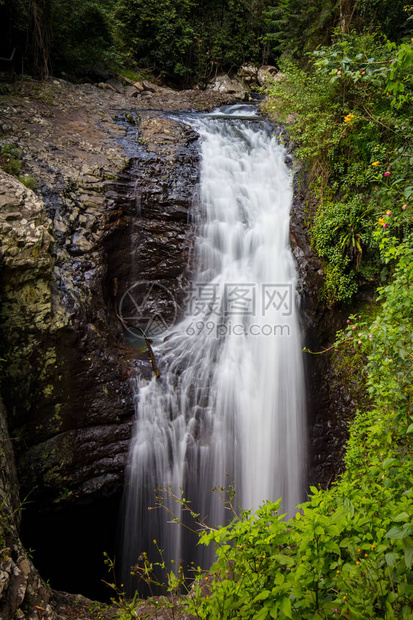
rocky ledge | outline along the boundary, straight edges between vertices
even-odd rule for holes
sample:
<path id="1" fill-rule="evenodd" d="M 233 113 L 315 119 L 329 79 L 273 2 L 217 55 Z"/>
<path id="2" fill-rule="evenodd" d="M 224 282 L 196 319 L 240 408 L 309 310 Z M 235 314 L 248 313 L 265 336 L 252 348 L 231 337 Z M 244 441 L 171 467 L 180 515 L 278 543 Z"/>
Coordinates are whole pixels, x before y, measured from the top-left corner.
<path id="1" fill-rule="evenodd" d="M 134 412 L 134 397 L 131 387 L 132 359 L 138 358 L 142 372 L 152 373 L 149 356 L 133 346 L 117 311 L 123 294 L 138 280 L 160 280 L 177 299 L 188 270 L 192 235 L 190 208 L 197 195 L 198 157 L 194 132 L 178 117 L 167 113 L 185 110 L 206 110 L 227 102 L 230 95 L 212 91 L 177 91 L 156 87 L 134 99 L 127 93 L 52 79 L 42 84 L 31 81 L 16 82 L 9 93 L 0 96 L 0 152 L 21 159 L 22 180 L 36 185 L 34 192 L 15 177 L 0 170 L 0 253 L 1 305 L 0 310 L 1 358 L 6 358 L 2 371 L 2 390 L 16 461 L 21 497 L 31 496 L 23 517 L 23 541 L 38 550 L 35 559 L 45 577 L 53 575 L 52 584 L 78 591 L 82 580 L 87 581 L 93 572 L 105 577 L 101 551 L 116 552 L 116 527 L 125 463 Z M 90 545 L 96 560 L 79 559 L 84 544 Z M 99 578 L 85 592 L 99 597 L 102 586 Z M 67 569 L 62 568 L 62 557 L 67 557 Z"/>

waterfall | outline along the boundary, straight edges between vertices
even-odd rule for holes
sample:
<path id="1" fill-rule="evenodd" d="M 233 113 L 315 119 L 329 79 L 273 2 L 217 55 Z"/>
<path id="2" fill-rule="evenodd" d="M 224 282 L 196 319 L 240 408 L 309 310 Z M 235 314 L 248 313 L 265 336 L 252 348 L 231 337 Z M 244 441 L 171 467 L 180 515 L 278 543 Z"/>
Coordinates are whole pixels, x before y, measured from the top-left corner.
<path id="1" fill-rule="evenodd" d="M 295 288 L 296 273 L 289 243 L 289 216 L 292 199 L 292 176 L 285 162 L 285 149 L 279 144 L 268 123 L 258 119 L 252 106 L 232 106 L 222 112 L 192 120 L 200 136 L 202 154 L 198 234 L 195 246 L 198 269 L 189 290 L 183 319 L 163 333 L 154 347 L 161 378 L 141 382 L 137 389 L 137 413 L 126 476 L 123 558 L 125 584 L 129 582 L 129 570 L 143 550 L 156 558 L 153 540 L 164 550 L 167 561 L 193 561 L 206 567 L 212 561 L 211 550 L 195 546 L 196 538 L 171 520 L 165 510 L 147 510 L 155 504 L 154 489 L 162 487 L 188 499 L 196 512 L 213 526 L 225 524 L 227 517 L 223 501 L 212 488 L 233 485 L 239 505 L 244 509 L 255 509 L 264 500 L 282 498 L 283 511 L 290 517 L 303 497 L 303 470 L 305 458 L 305 412 L 302 358 Z M 170 506 L 180 519 L 185 518 L 178 504 Z"/>

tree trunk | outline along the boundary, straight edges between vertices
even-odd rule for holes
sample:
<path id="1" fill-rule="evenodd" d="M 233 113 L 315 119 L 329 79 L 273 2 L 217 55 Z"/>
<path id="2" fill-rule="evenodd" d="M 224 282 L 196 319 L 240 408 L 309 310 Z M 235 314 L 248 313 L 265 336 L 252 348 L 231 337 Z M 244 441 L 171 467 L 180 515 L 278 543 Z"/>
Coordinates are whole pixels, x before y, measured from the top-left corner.
<path id="1" fill-rule="evenodd" d="M 339 4 L 340 14 L 340 27 L 343 34 L 348 34 L 350 27 L 352 21 L 357 8 L 358 0 L 340 0 Z"/>
<path id="2" fill-rule="evenodd" d="M 32 71 L 35 78 L 42 79 L 47 79 L 50 74 L 50 57 L 51 33 L 52 0 L 30 0 L 30 11 L 32 39 Z"/>

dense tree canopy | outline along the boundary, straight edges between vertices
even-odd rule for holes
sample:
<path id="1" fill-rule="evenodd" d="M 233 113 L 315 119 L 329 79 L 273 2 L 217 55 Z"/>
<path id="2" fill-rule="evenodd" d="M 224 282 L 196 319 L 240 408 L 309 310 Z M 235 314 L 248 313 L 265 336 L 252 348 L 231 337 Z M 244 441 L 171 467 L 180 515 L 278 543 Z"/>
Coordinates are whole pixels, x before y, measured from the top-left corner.
<path id="1" fill-rule="evenodd" d="M 379 30 L 392 40 L 399 41 L 407 32 L 408 13 L 403 0 L 122 0 L 0 0 L 0 38 L 4 56 L 17 46 L 23 69 L 39 77 L 62 71 L 72 75 L 79 74 L 84 66 L 91 65 L 118 69 L 127 65 L 149 70 L 172 83 L 184 86 L 204 81 L 220 70 L 231 71 L 246 63 L 261 64 L 269 62 L 276 63 L 279 56 L 286 55 L 305 61 L 304 52 L 310 52 L 320 45 L 329 43 L 336 32 Z"/>

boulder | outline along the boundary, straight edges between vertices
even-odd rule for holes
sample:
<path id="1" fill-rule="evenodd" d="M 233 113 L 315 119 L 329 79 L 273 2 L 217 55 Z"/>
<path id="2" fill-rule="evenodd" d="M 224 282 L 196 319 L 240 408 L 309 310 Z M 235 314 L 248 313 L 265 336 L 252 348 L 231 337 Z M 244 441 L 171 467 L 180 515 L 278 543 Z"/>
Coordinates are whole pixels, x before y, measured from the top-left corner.
<path id="1" fill-rule="evenodd" d="M 119 80 L 114 78 L 110 78 L 106 83 L 110 86 L 112 87 L 112 89 L 120 94 L 122 94 L 124 93 L 124 89 L 122 84 Z"/>
<path id="2" fill-rule="evenodd" d="M 249 86 L 258 85 L 258 67 L 253 65 L 244 65 L 237 71 L 237 76 L 241 78 L 245 84 Z"/>
<path id="3" fill-rule="evenodd" d="M 250 89 L 239 77 L 231 77 L 226 74 L 219 74 L 207 85 L 207 90 L 211 90 L 230 95 L 232 95 L 234 99 L 245 101 L 249 100 Z"/>
<path id="4" fill-rule="evenodd" d="M 118 92 L 112 86 L 105 82 L 101 82 L 96 84 L 97 87 L 104 90 L 109 90 L 114 92 Z"/>
<path id="5" fill-rule="evenodd" d="M 117 80 L 126 86 L 132 86 L 134 85 L 134 81 L 130 79 L 125 76 L 118 74 L 117 73 L 116 78 Z"/>
<path id="6" fill-rule="evenodd" d="M 278 72 L 277 68 L 273 66 L 269 65 L 262 65 L 258 70 L 258 82 L 261 86 L 265 85 L 266 81 L 269 79 L 273 79 L 277 76 Z"/>

